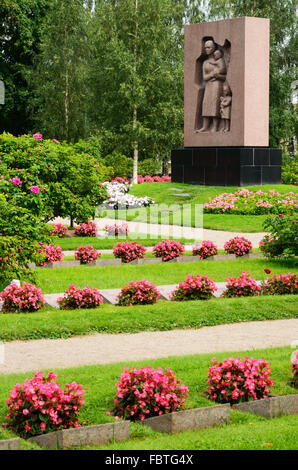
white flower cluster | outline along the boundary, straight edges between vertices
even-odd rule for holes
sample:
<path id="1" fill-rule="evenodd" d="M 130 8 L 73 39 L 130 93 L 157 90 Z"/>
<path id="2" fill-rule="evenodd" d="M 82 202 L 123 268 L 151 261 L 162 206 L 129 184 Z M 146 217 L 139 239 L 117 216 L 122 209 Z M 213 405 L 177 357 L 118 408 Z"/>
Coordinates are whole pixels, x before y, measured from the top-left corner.
<path id="1" fill-rule="evenodd" d="M 118 208 L 122 208 L 145 207 L 154 204 L 152 198 L 146 196 L 141 198 L 136 197 L 128 193 L 130 185 L 116 182 L 104 182 L 103 185 L 107 191 L 109 198 L 108 200 L 104 201 L 104 204 L 109 207 L 114 209 Z"/>

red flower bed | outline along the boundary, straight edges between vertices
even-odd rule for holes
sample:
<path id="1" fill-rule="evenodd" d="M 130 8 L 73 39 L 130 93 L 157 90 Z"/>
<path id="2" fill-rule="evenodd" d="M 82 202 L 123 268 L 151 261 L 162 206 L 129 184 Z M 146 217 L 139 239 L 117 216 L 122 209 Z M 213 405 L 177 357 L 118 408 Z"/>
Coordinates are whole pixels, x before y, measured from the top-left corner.
<path id="1" fill-rule="evenodd" d="M 196 300 L 205 300 L 211 298 L 217 289 L 214 282 L 210 279 L 209 279 L 207 275 L 201 276 L 198 274 L 194 276 L 188 274 L 187 278 L 182 282 L 179 285 L 172 293 L 171 300 L 175 301 Z"/>
<path id="2" fill-rule="evenodd" d="M 214 256 L 218 254 L 218 249 L 216 245 L 211 241 L 205 240 L 207 241 L 202 241 L 201 245 L 198 243 L 193 246 L 192 253 L 193 256 L 200 256 L 201 259 L 206 259 L 209 257 Z"/>
<path id="3" fill-rule="evenodd" d="M 14 281 L 8 286 L 6 287 L 4 291 L 0 293 L 0 297 L 3 302 L 2 312 L 29 312 L 36 311 L 45 306 L 45 300 L 41 289 L 36 287 L 32 284 L 24 282 L 20 288 Z"/>
<path id="4" fill-rule="evenodd" d="M 143 279 L 139 281 L 130 281 L 121 291 L 118 297 L 118 305 L 123 306 L 128 306 L 142 304 L 153 304 L 157 301 L 160 296 L 160 294 L 155 285 L 146 280 Z"/>
<path id="5" fill-rule="evenodd" d="M 81 264 L 87 264 L 98 259 L 101 255 L 102 254 L 98 251 L 92 246 L 88 244 L 88 245 L 83 246 L 83 245 L 79 246 L 75 252 L 75 259 L 80 261 Z"/>
<path id="6" fill-rule="evenodd" d="M 268 362 L 262 359 L 257 360 L 252 357 L 251 358 L 245 357 L 243 361 L 239 358 L 232 358 L 223 361 L 218 363 L 215 357 L 212 360 L 212 367 L 209 368 L 208 379 L 210 399 L 220 403 L 229 403 L 234 404 L 246 401 L 267 398 L 271 388 L 273 385 L 273 381 L 270 377 L 271 371 L 269 367 Z"/>
<path id="7" fill-rule="evenodd" d="M 122 262 L 127 263 L 139 258 L 143 258 L 146 251 L 146 248 L 140 244 L 134 241 L 130 242 L 126 241 L 122 243 L 118 242 L 113 248 L 113 253 L 115 258 L 119 258 L 122 259 Z"/>
<path id="8" fill-rule="evenodd" d="M 260 295 L 261 288 L 255 279 L 251 278 L 250 273 L 243 271 L 241 275 L 237 278 L 232 277 L 227 279 L 226 289 L 221 296 L 226 297 L 232 297 L 251 296 L 255 296 Z"/>
<path id="9" fill-rule="evenodd" d="M 237 257 L 243 256 L 249 253 L 252 249 L 252 243 L 244 237 L 235 237 L 227 241 L 224 245 L 224 250 L 229 254 L 233 254 Z"/>
<path id="10" fill-rule="evenodd" d="M 294 273 L 290 272 L 286 274 L 280 274 L 278 275 L 274 274 L 271 278 L 270 276 L 264 284 L 262 291 L 263 295 L 275 295 L 294 294 L 298 294 L 298 276 Z"/>
<path id="11" fill-rule="evenodd" d="M 185 248 L 179 241 L 171 240 L 163 240 L 155 245 L 153 249 L 152 248 L 152 253 L 157 257 L 161 257 L 163 261 L 168 261 L 176 258 L 182 256 L 185 250 Z"/>
<path id="12" fill-rule="evenodd" d="M 88 223 L 83 223 L 78 226 L 75 227 L 75 236 L 84 237 L 95 237 L 96 235 L 96 228 L 97 228 L 95 223 L 91 221 L 88 221 Z"/>
<path id="13" fill-rule="evenodd" d="M 61 389 L 57 381 L 57 375 L 51 372 L 45 378 L 42 372 L 35 372 L 34 376 L 31 380 L 26 379 L 23 385 L 16 384 L 10 392 L 10 396 L 6 403 L 9 409 L 9 413 L 5 417 L 6 422 L 2 425 L 15 432 L 23 438 L 27 438 L 33 436 L 68 428 L 79 427 L 78 418 L 79 412 L 84 403 L 83 397 L 85 393 L 81 386 L 74 382 L 67 384 L 65 390 Z"/>
<path id="14" fill-rule="evenodd" d="M 61 309 L 68 309 L 95 308 L 103 303 L 103 299 L 99 291 L 95 288 L 91 289 L 87 284 L 83 289 L 76 288 L 75 284 L 71 284 L 68 289 L 66 289 L 64 296 L 57 299 L 57 301 Z"/>
<path id="15" fill-rule="evenodd" d="M 131 371 L 126 367 L 120 377 L 120 381 L 116 382 L 117 389 L 116 398 L 114 401 L 115 405 L 114 416 L 132 420 L 143 420 L 147 418 L 177 411 L 183 406 L 187 397 L 188 387 L 181 383 L 181 380 L 177 380 L 174 373 L 169 369 L 164 373 L 161 368 L 156 370 L 148 366 L 149 367 L 138 369 L 134 367 Z"/>

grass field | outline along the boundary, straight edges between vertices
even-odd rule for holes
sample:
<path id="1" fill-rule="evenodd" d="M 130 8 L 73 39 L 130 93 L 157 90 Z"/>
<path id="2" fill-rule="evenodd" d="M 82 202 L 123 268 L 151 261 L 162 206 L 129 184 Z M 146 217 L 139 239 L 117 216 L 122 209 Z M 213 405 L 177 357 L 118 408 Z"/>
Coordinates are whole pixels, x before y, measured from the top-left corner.
<path id="1" fill-rule="evenodd" d="M 254 278 L 260 280 L 264 279 L 265 274 L 263 269 L 268 268 L 274 273 L 286 273 L 292 271 L 297 272 L 297 265 L 295 260 L 267 260 L 263 258 L 257 259 L 242 259 L 219 261 L 204 261 L 185 263 L 164 263 L 156 265 L 129 265 L 97 267 L 87 266 L 83 266 L 71 268 L 58 268 L 54 269 L 36 268 L 37 280 L 36 285 L 42 288 L 43 293 L 55 293 L 64 292 L 72 282 L 78 287 L 82 288 L 87 284 L 91 287 L 97 287 L 98 289 L 115 288 L 123 287 L 127 283 L 132 280 L 136 280 L 145 279 L 157 285 L 175 284 L 184 280 L 189 273 L 194 274 L 200 273 L 201 275 L 206 274 L 214 281 L 221 282 L 225 281 L 228 276 L 239 276 L 243 270 L 249 271 Z"/>
<path id="2" fill-rule="evenodd" d="M 63 250 L 76 250 L 78 246 L 83 245 L 91 244 L 95 248 L 99 250 L 111 249 L 118 243 L 116 242 L 134 241 L 141 244 L 146 247 L 153 246 L 159 242 L 165 239 L 165 237 L 153 237 L 148 234 L 148 236 L 145 234 L 139 234 L 131 232 L 127 237 L 108 237 L 104 238 L 90 237 L 71 237 L 61 238 L 55 237 L 54 242 L 55 245 L 59 245 Z M 176 238 L 170 237 L 167 239 L 172 239 L 180 241 L 183 244 L 191 244 L 195 242 L 195 239 Z"/>
<path id="3" fill-rule="evenodd" d="M 176 449 L 271 449 L 297 449 L 297 416 L 286 416 L 272 420 L 231 410 L 231 423 L 224 426 L 170 435 L 155 432 L 148 428 L 136 423 L 132 423 L 130 440 L 117 443 L 112 443 L 102 449 L 126 450 L 131 449 Z M 189 396 L 186 402 L 186 408 L 191 408 L 215 405 L 206 398 L 207 388 L 207 375 L 213 354 L 197 355 L 121 363 L 74 368 L 57 371 L 59 382 L 61 386 L 74 380 L 82 385 L 86 392 L 85 405 L 80 415 L 80 424 L 89 425 L 110 422 L 114 419 L 106 415 L 106 411 L 110 411 L 113 407 L 113 400 L 115 396 L 115 384 L 125 366 L 133 366 L 140 367 L 150 365 L 155 368 L 171 368 L 189 389 Z M 298 393 L 295 389 L 287 385 L 290 379 L 290 367 L 291 347 L 285 347 L 253 351 L 224 353 L 216 354 L 217 359 L 221 360 L 232 355 L 243 357 L 247 355 L 268 360 L 271 368 L 274 385 L 272 393 L 279 395 Z M 31 373 L 0 376 L 0 421 L 2 422 L 6 413 L 5 401 L 9 394 L 9 390 L 17 383 L 22 383 Z M 21 448 L 37 448 L 37 446 L 21 440 Z M 0 439 L 9 436 L 6 432 L 0 431 Z"/>
<path id="4" fill-rule="evenodd" d="M 136 219 L 141 222 L 148 222 L 150 212 L 150 223 L 175 224 L 181 225 L 180 214 L 180 208 L 182 204 L 188 204 L 191 206 L 183 212 L 183 224 L 186 226 L 198 226 L 199 220 L 194 209 L 195 205 L 207 203 L 209 199 L 223 193 L 228 193 L 237 191 L 239 187 L 201 186 L 176 183 L 145 183 L 138 185 L 134 185 L 131 190 L 131 194 L 140 197 L 149 196 L 154 200 L 156 204 L 162 204 L 172 206 L 171 208 L 164 207 L 164 210 L 157 212 L 153 206 L 146 209 L 138 210 L 132 209 L 125 211 L 118 211 L 118 215 L 119 219 L 135 220 Z M 267 216 L 265 215 L 243 215 L 221 214 L 204 214 L 203 219 L 203 228 L 208 229 L 221 230 L 235 232 L 264 232 L 263 224 Z M 283 194 L 291 191 L 297 194 L 297 187 L 293 185 L 277 184 L 279 185 L 249 186 L 249 190 L 257 191 L 258 190 L 266 191 L 273 189 Z M 171 188 L 177 188 L 190 196 L 182 197 L 177 196 L 178 192 L 171 190 Z M 114 217 L 114 212 L 106 211 L 106 217 Z"/>
<path id="5" fill-rule="evenodd" d="M 34 313 L 8 314 L 0 315 L 0 340 L 8 342 L 14 340 L 28 340 L 46 338 L 67 338 L 73 336 L 88 335 L 98 333 L 134 333 L 142 331 L 158 331 L 178 329 L 196 329 L 208 326 L 251 321 L 257 321 L 298 318 L 297 303 L 295 296 L 287 296 L 249 297 L 226 299 L 217 298 L 204 301 L 172 302 L 160 301 L 153 305 L 123 307 L 105 304 L 95 309 L 59 310 L 49 307 Z"/>

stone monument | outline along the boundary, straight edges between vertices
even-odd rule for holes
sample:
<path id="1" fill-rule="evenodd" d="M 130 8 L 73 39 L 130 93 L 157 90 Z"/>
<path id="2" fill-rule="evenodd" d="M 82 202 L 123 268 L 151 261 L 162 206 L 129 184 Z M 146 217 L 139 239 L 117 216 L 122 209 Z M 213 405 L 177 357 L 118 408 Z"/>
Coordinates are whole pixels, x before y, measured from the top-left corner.
<path id="1" fill-rule="evenodd" d="M 230 185 L 240 186 L 255 184 L 279 183 L 281 179 L 281 150 L 268 148 L 269 132 L 269 19 L 263 18 L 244 17 L 205 23 L 185 25 L 184 96 L 184 149 L 172 150 L 172 181 L 196 184 L 225 186 Z"/>

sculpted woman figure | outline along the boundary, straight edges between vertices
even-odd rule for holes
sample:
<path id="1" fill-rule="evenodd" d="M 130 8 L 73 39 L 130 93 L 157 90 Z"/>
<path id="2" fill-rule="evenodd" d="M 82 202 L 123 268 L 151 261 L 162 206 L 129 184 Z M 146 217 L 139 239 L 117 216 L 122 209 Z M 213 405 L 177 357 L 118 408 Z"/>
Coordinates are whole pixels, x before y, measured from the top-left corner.
<path id="1" fill-rule="evenodd" d="M 206 40 L 204 48 L 208 58 L 203 63 L 202 71 L 203 73 L 203 79 L 205 82 L 205 88 L 202 108 L 203 126 L 197 132 L 217 132 L 221 116 L 220 111 L 220 97 L 222 96 L 223 84 L 226 79 L 227 71 L 225 61 L 222 57 L 221 51 L 216 50 L 216 46 L 213 40 Z"/>

